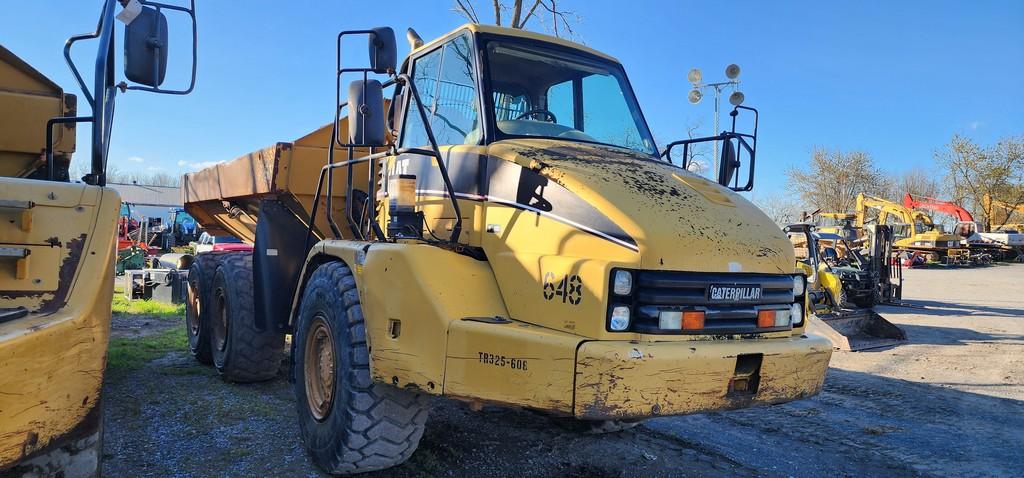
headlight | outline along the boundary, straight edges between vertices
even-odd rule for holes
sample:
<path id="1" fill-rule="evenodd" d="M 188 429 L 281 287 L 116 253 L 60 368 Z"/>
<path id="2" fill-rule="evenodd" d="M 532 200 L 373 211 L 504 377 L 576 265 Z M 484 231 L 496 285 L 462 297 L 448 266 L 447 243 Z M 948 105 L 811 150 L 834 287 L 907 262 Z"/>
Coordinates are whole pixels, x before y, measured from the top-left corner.
<path id="1" fill-rule="evenodd" d="M 793 292 L 794 296 L 800 296 L 804 294 L 805 290 L 805 279 L 803 275 L 798 274 L 793 277 L 794 281 L 793 288 Z"/>
<path id="2" fill-rule="evenodd" d="M 803 303 L 795 303 L 791 305 L 790 311 L 791 323 L 795 327 L 801 325 L 803 321 Z"/>
<path id="3" fill-rule="evenodd" d="M 630 307 L 621 305 L 613 307 L 609 322 L 609 328 L 613 331 L 624 331 L 629 328 L 630 318 Z"/>
<path id="4" fill-rule="evenodd" d="M 617 295 L 625 296 L 630 294 L 632 292 L 633 282 L 632 274 L 628 271 L 622 270 L 617 270 L 613 277 L 613 292 Z"/>

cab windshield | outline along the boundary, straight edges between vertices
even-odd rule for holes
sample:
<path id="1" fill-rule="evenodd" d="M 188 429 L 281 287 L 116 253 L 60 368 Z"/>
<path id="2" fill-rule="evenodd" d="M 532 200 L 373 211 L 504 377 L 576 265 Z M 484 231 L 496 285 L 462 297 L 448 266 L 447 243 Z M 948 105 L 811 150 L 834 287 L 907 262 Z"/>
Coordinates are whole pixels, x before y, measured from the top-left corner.
<path id="1" fill-rule="evenodd" d="M 496 128 L 501 135 L 515 137 L 539 137 L 600 143 L 622 147 L 653 155 L 657 154 L 654 142 L 620 66 L 612 62 L 568 51 L 503 41 L 489 41 L 487 45 L 487 70 Z"/>

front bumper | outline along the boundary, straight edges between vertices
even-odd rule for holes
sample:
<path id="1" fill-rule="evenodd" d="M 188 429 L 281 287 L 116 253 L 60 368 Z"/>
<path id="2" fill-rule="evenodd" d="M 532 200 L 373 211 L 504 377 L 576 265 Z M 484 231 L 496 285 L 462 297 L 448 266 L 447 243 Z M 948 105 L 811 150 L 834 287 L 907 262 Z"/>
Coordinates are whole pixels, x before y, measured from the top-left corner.
<path id="1" fill-rule="evenodd" d="M 583 343 L 577 348 L 573 413 L 576 418 L 589 420 L 643 418 L 661 415 L 678 415 L 746 407 L 759 404 L 776 404 L 809 397 L 820 392 L 833 348 L 826 338 L 814 335 L 801 335 L 787 338 L 731 340 L 654 342 L 592 341 Z"/>

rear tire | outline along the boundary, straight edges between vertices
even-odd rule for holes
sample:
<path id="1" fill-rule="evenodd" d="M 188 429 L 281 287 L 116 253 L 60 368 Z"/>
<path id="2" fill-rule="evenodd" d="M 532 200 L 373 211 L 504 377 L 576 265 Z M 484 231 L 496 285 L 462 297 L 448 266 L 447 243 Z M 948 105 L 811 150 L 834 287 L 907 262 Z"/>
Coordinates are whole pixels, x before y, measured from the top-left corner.
<path id="1" fill-rule="evenodd" d="M 219 262 L 219 258 L 223 253 L 203 253 L 194 257 L 189 267 L 186 295 L 186 318 L 185 325 L 189 350 L 198 362 L 209 365 L 213 363 L 210 342 L 210 292 L 212 288 L 213 277 Z"/>
<path id="2" fill-rule="evenodd" d="M 425 394 L 373 382 L 370 372 L 364 321 L 355 281 L 348 267 L 338 261 L 320 266 L 313 274 L 303 294 L 293 340 L 295 344 L 293 356 L 294 389 L 302 438 L 312 458 L 325 471 L 335 474 L 353 474 L 385 469 L 403 463 L 414 453 L 423 434 L 428 413 L 428 398 Z"/>
<path id="3" fill-rule="evenodd" d="M 251 252 L 224 254 L 214 276 L 210 300 L 211 348 L 214 365 L 224 379 L 233 382 L 255 382 L 274 378 L 279 370 L 285 335 L 270 329 L 260 331 L 255 326 L 253 291 L 252 258 Z"/>

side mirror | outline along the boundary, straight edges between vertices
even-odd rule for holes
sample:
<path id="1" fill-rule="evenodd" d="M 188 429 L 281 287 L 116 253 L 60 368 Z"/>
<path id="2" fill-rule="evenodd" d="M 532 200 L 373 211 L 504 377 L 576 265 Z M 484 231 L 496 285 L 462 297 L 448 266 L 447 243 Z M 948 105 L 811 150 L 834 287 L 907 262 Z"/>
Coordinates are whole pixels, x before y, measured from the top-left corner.
<path id="1" fill-rule="evenodd" d="M 143 7 L 139 14 L 129 23 L 125 26 L 124 67 L 126 78 L 133 82 L 155 88 L 159 87 L 165 79 L 168 54 L 168 30 L 167 19 L 163 13 L 151 7 Z"/>
<path id="2" fill-rule="evenodd" d="M 387 142 L 384 104 L 382 84 L 376 80 L 358 80 L 351 83 L 349 87 L 348 104 L 348 143 L 352 144 L 372 147 L 379 146 L 385 146 Z"/>
<path id="3" fill-rule="evenodd" d="M 736 151 L 731 139 L 725 138 L 722 143 L 721 157 L 719 162 L 718 183 L 728 188 L 736 172 L 740 168 L 740 163 L 737 159 Z"/>
<path id="4" fill-rule="evenodd" d="M 397 58 L 397 53 L 396 40 L 394 32 L 391 27 L 379 27 L 372 29 L 372 32 L 369 36 L 369 52 L 370 66 L 374 73 L 381 74 L 389 74 L 396 70 Z"/>

